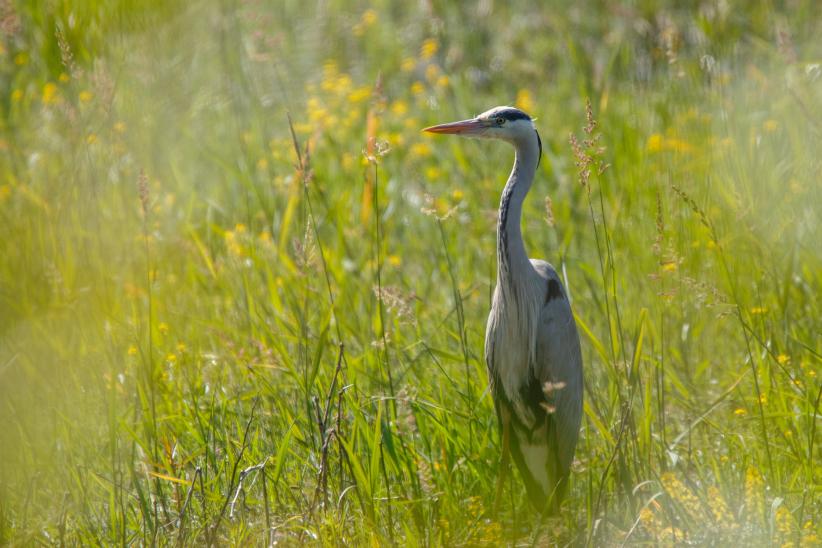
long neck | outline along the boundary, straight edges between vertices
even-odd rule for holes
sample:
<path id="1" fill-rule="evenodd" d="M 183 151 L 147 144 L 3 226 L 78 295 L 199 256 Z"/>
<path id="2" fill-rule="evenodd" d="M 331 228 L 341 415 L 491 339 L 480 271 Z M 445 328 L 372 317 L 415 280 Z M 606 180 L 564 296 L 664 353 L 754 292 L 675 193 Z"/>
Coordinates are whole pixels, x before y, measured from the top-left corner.
<path id="1" fill-rule="evenodd" d="M 520 225 L 523 202 L 532 184 L 539 159 L 539 148 L 535 134 L 533 138 L 519 140 L 514 142 L 516 153 L 512 171 L 502 193 L 500 202 L 497 235 L 498 284 L 504 286 L 517 283 L 532 269 L 525 249 Z"/>

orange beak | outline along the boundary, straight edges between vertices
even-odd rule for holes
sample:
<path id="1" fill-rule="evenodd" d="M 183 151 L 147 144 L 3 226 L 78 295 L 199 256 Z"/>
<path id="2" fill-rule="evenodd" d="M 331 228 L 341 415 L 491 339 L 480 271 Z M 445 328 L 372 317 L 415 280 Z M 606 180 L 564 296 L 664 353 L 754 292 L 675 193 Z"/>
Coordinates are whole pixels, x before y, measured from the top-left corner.
<path id="1" fill-rule="evenodd" d="M 485 129 L 485 125 L 479 119 L 470 119 L 428 127 L 421 131 L 438 134 L 446 134 L 469 135 L 480 133 Z"/>

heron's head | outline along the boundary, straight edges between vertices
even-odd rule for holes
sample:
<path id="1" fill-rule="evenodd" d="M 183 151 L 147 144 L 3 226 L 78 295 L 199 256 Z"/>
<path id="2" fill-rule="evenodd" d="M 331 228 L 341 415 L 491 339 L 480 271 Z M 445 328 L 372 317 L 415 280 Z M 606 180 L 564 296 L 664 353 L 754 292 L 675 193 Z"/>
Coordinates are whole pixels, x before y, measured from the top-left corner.
<path id="1" fill-rule="evenodd" d="M 524 112 L 516 108 L 508 106 L 497 106 L 471 119 L 438 125 L 426 128 L 422 131 L 440 134 L 453 134 L 468 137 L 488 139 L 499 139 L 515 144 L 535 139 L 541 152 L 542 148 L 540 139 L 531 117 Z"/>

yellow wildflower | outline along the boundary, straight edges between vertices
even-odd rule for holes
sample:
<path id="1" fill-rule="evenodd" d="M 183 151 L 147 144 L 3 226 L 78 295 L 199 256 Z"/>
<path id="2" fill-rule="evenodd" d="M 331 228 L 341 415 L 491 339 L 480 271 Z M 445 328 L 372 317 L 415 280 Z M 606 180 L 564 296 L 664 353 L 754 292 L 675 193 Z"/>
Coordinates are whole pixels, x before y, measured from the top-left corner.
<path id="1" fill-rule="evenodd" d="M 362 14 L 361 20 L 364 24 L 368 25 L 372 25 L 377 21 L 378 17 L 377 12 L 373 9 L 368 9 Z"/>
<path id="2" fill-rule="evenodd" d="M 777 509 L 775 514 L 776 532 L 784 539 L 786 539 L 792 535 L 798 527 L 792 514 L 784 505 L 780 505 Z"/>
<path id="3" fill-rule="evenodd" d="M 746 520 L 749 524 L 760 525 L 764 524 L 764 494 L 763 496 L 764 482 L 757 468 L 751 465 L 746 469 L 745 486 L 745 512 Z"/>
<path id="4" fill-rule="evenodd" d="M 409 150 L 409 154 L 412 156 L 419 157 L 423 158 L 431 155 L 432 151 L 431 146 L 426 142 L 420 142 L 412 145 Z"/>
<path id="5" fill-rule="evenodd" d="M 816 533 L 814 529 L 814 523 L 808 519 L 803 526 L 802 531 L 802 535 L 800 543 L 800 546 L 804 548 L 807 547 L 818 547 L 820 544 L 820 540 Z"/>
<path id="6" fill-rule="evenodd" d="M 42 100 L 44 104 L 52 104 L 58 102 L 58 89 L 55 83 L 49 82 L 44 85 L 42 95 Z"/>
<path id="7" fill-rule="evenodd" d="M 779 354 L 776 358 L 778 363 L 781 365 L 784 365 L 790 362 L 790 357 L 784 354 Z"/>
<path id="8" fill-rule="evenodd" d="M 187 349 L 187 345 L 183 342 L 178 342 L 176 346 L 177 351 L 182 354 L 183 353 L 185 353 Z"/>
<path id="9" fill-rule="evenodd" d="M 66 83 L 70 81 L 70 78 L 68 74 L 64 72 L 63 72 L 59 75 L 58 80 L 62 83 Z"/>
<path id="10" fill-rule="evenodd" d="M 238 240 L 234 231 L 227 230 L 224 234 L 224 238 L 226 246 L 230 254 L 239 257 L 243 256 L 244 252 L 243 247 Z"/>
<path id="11" fill-rule="evenodd" d="M 260 158 L 259 158 L 256 164 L 257 169 L 261 171 L 265 171 L 268 167 L 268 161 L 266 158 L 262 157 Z"/>
<path id="12" fill-rule="evenodd" d="M 480 522 L 481 526 L 479 535 L 478 536 L 481 545 L 487 545 L 491 546 L 503 544 L 503 534 L 502 525 L 497 521 L 489 519 L 485 519 Z"/>
<path id="13" fill-rule="evenodd" d="M 420 57 L 426 60 L 432 58 L 436 54 L 439 49 L 439 44 L 437 40 L 433 38 L 429 38 L 424 41 L 421 47 L 420 53 Z"/>
<path id="14" fill-rule="evenodd" d="M 436 180 L 440 178 L 442 174 L 441 170 L 435 166 L 431 166 L 425 169 L 425 174 L 426 178 L 430 180 Z"/>
<path id="15" fill-rule="evenodd" d="M 234 230 L 238 233 L 242 234 L 246 232 L 247 228 L 245 224 L 241 223 L 237 223 Z"/>
<path id="16" fill-rule="evenodd" d="M 666 150 L 683 153 L 687 153 L 692 151 L 693 147 L 687 142 L 683 140 L 676 138 L 667 138 L 665 141 L 665 146 Z"/>
<path id="17" fill-rule="evenodd" d="M 170 353 L 166 355 L 166 361 L 173 364 L 174 363 L 176 362 L 177 358 L 176 354 Z"/>
<path id="18" fill-rule="evenodd" d="M 397 267 L 401 265 L 401 258 L 397 255 L 389 255 L 387 258 L 388 262 L 393 266 Z"/>
<path id="19" fill-rule="evenodd" d="M 322 105 L 321 101 L 316 97 L 309 97 L 307 104 L 307 110 L 308 116 L 311 121 L 316 121 L 321 119 L 327 116 L 327 112 Z"/>
<path id="20" fill-rule="evenodd" d="M 409 72 L 413 71 L 416 67 L 416 61 L 413 57 L 408 57 L 403 59 L 401 63 L 400 67 L 403 72 Z"/>
<path id="21" fill-rule="evenodd" d="M 535 105 L 531 92 L 527 89 L 522 89 L 518 91 L 515 103 L 516 107 L 524 111 L 529 113 L 533 113 Z"/>
<path id="22" fill-rule="evenodd" d="M 86 140 L 87 144 L 91 145 L 97 143 L 98 139 L 96 134 L 94 133 L 89 133 L 86 138 Z"/>
<path id="23" fill-rule="evenodd" d="M 398 116 L 402 116 L 408 112 L 408 105 L 405 101 L 401 100 L 397 100 L 392 103 L 390 108 L 392 113 Z"/>
<path id="24" fill-rule="evenodd" d="M 671 497 L 679 503 L 692 518 L 698 522 L 703 518 L 703 511 L 700 502 L 688 486 L 683 483 L 672 473 L 664 473 L 660 479 L 665 489 Z"/>
<path id="25" fill-rule="evenodd" d="M 362 86 L 353 90 L 348 96 L 348 100 L 353 103 L 359 103 L 365 101 L 370 97 L 372 92 L 370 86 Z"/>
<path id="26" fill-rule="evenodd" d="M 665 272 L 669 272 L 676 271 L 678 267 L 676 262 L 674 261 L 667 261 L 662 264 L 662 270 Z"/>
<path id="27" fill-rule="evenodd" d="M 646 144 L 646 150 L 649 152 L 658 152 L 662 150 L 663 137 L 659 134 L 655 133 L 650 136 Z"/>
<path id="28" fill-rule="evenodd" d="M 437 87 L 444 88 L 448 86 L 450 81 L 447 75 L 440 75 L 437 79 L 436 83 Z"/>
<path id="29" fill-rule="evenodd" d="M 641 510 L 639 516 L 639 521 L 643 528 L 650 533 L 653 537 L 657 537 L 663 528 L 654 511 L 646 507 Z"/>
<path id="30" fill-rule="evenodd" d="M 725 500 L 716 486 L 710 486 L 707 493 L 708 497 L 707 501 L 713 515 L 715 521 L 721 528 L 726 530 L 738 528 L 738 524 L 733 515 L 729 510 Z"/>
<path id="31" fill-rule="evenodd" d="M 743 408 L 737 408 L 734 412 L 735 415 L 740 416 L 744 416 L 747 414 L 747 410 Z"/>
<path id="32" fill-rule="evenodd" d="M 749 312 L 753 315 L 759 315 L 764 314 L 768 311 L 767 307 L 752 307 Z"/>
<path id="33" fill-rule="evenodd" d="M 378 16 L 377 12 L 374 9 L 368 8 L 362 15 L 359 22 L 354 26 L 353 31 L 356 36 L 362 36 L 369 27 L 376 23 Z"/>
<path id="34" fill-rule="evenodd" d="M 14 58 L 14 63 L 19 66 L 22 66 L 28 63 L 28 54 L 25 52 L 19 52 Z"/>
<path id="35" fill-rule="evenodd" d="M 348 109 L 347 114 L 344 119 L 342 123 L 344 128 L 349 128 L 356 125 L 363 119 L 363 115 L 358 108 L 352 107 Z M 366 123 L 368 119 L 368 115 L 366 113 Z M 370 97 L 370 90 L 369 95 Z"/>
<path id="36" fill-rule="evenodd" d="M 406 141 L 404 134 L 399 132 L 389 132 L 386 137 L 386 140 L 391 148 L 404 148 Z"/>
<path id="37" fill-rule="evenodd" d="M 674 137 L 666 137 L 660 134 L 656 133 L 650 136 L 646 144 L 646 150 L 653 153 L 667 151 L 682 153 L 690 153 L 694 148 L 687 142 L 681 139 Z"/>
<path id="38" fill-rule="evenodd" d="M 90 91 L 84 90 L 80 92 L 78 96 L 80 101 L 86 103 L 91 101 L 93 97 L 93 95 Z"/>
<path id="39" fill-rule="evenodd" d="M 11 94 L 11 98 L 13 102 L 18 102 L 22 100 L 23 96 L 23 92 L 19 89 L 15 89 Z"/>
<path id="40" fill-rule="evenodd" d="M 336 78 L 339 73 L 338 64 L 332 59 L 328 59 L 323 65 L 323 79 L 326 81 L 330 81 Z"/>
<path id="41" fill-rule="evenodd" d="M 672 527 L 667 527 L 661 531 L 659 539 L 663 541 L 680 543 L 686 540 L 688 535 L 680 529 L 676 527 L 670 526 Z"/>
<path id="42" fill-rule="evenodd" d="M 158 330 L 161 334 L 165 334 L 169 332 L 169 327 L 167 323 L 163 322 L 161 322 L 158 326 Z"/>
<path id="43" fill-rule="evenodd" d="M 774 132 L 778 129 L 779 125 L 777 121 L 772 119 L 769 119 L 764 122 L 763 127 L 767 133 L 772 133 Z"/>
<path id="44" fill-rule="evenodd" d="M 411 92 L 415 95 L 419 95 L 425 92 L 425 87 L 423 83 L 419 81 L 415 81 L 412 85 L 411 88 Z"/>
<path id="45" fill-rule="evenodd" d="M 340 94 L 345 94 L 352 88 L 353 84 L 351 77 L 347 74 L 341 74 L 336 80 L 334 85 L 334 89 Z"/>
<path id="46" fill-rule="evenodd" d="M 129 356 L 133 356 L 137 355 L 138 351 L 138 348 L 134 345 L 133 344 L 128 347 L 127 353 Z"/>
<path id="47" fill-rule="evenodd" d="M 125 132 L 126 128 L 126 124 L 121 121 L 119 121 L 114 124 L 113 128 L 116 132 L 121 134 Z"/>

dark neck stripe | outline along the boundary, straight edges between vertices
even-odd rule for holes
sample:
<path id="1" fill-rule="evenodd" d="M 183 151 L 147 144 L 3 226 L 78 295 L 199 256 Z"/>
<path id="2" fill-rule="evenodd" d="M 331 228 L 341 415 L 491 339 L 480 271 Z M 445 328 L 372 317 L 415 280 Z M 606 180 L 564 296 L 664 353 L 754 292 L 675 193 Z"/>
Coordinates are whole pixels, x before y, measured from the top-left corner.
<path id="1" fill-rule="evenodd" d="M 541 160 L 542 153 L 543 151 L 541 139 L 539 133 L 535 130 L 536 135 L 538 144 L 539 152 L 537 167 L 539 167 Z"/>
<path id="2" fill-rule="evenodd" d="M 508 243 L 507 222 L 511 198 L 513 194 L 514 185 L 505 184 L 501 198 L 498 221 L 498 237 L 499 239 L 497 253 L 498 266 L 501 273 L 507 275 L 509 271 L 508 248 Z"/>

